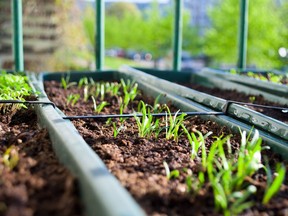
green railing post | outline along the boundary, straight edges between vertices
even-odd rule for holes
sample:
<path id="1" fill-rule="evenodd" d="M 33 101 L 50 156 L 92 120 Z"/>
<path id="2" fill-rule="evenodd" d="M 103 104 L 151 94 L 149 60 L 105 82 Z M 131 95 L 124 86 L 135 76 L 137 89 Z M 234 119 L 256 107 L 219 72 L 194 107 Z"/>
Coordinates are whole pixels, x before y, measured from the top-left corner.
<path id="1" fill-rule="evenodd" d="M 240 14 L 239 33 L 239 48 L 238 67 L 240 69 L 245 69 L 246 67 L 247 46 L 248 27 L 248 10 L 249 0 L 241 0 L 240 3 Z"/>
<path id="2" fill-rule="evenodd" d="M 14 58 L 15 70 L 18 71 L 24 71 L 24 63 L 23 44 L 23 37 L 22 18 L 22 0 L 12 0 L 11 3 L 12 14 L 13 26 L 13 41 L 12 39 Z"/>
<path id="3" fill-rule="evenodd" d="M 105 13 L 104 0 L 96 0 L 96 41 L 95 45 L 96 45 L 95 49 L 96 65 L 96 70 L 102 70 L 104 64 L 104 60 L 105 54 L 104 56 L 105 46 L 105 37 L 104 39 L 105 35 L 104 23 Z"/>
<path id="4" fill-rule="evenodd" d="M 182 16 L 183 0 L 175 0 L 175 11 L 174 30 L 174 34 L 173 43 L 174 47 L 173 54 L 173 70 L 176 71 L 180 71 L 181 69 L 181 65 L 182 47 Z"/>

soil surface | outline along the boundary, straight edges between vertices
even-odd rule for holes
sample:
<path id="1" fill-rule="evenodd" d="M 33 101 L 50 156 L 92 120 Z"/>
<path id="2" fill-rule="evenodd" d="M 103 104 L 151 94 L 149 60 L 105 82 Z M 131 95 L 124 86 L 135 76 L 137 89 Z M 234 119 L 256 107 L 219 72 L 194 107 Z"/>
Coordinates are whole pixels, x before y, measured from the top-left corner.
<path id="1" fill-rule="evenodd" d="M 236 90 L 225 90 L 218 88 L 210 88 L 198 85 L 192 84 L 181 84 L 190 88 L 218 97 L 228 100 L 232 100 L 241 102 L 257 104 L 261 105 L 270 106 L 283 107 L 288 108 L 288 104 L 284 105 L 279 104 L 268 101 L 261 95 L 248 95 L 244 93 L 240 92 Z M 248 106 L 249 108 L 268 116 L 269 116 L 285 123 L 288 124 L 288 115 L 287 113 L 283 113 L 281 110 L 277 110 L 268 108 L 262 108 L 250 106 Z"/>
<path id="2" fill-rule="evenodd" d="M 1 175 L 0 180 L 0 215 L 13 216 L 29 216 L 36 215 L 43 216 L 47 215 L 70 216 L 83 215 L 83 209 L 81 205 L 76 182 L 74 178 L 67 169 L 59 163 L 53 151 L 52 146 L 46 129 L 40 129 L 37 125 L 37 117 L 33 109 L 28 109 L 22 109 L 13 113 L 0 114 L 0 171 Z M 9 163 L 5 163 L 5 154 L 11 149 Z M 9 166 L 9 164 L 13 164 L 13 160 L 16 160 L 15 167 Z M 17 157 L 19 160 L 17 163 Z"/>
<path id="3" fill-rule="evenodd" d="M 179 215 L 183 216 L 194 215 L 222 215 L 214 209 L 213 191 L 207 182 L 197 195 L 187 191 L 185 180 L 188 172 L 198 173 L 201 169 L 198 159 L 191 160 L 190 156 L 191 152 L 191 148 L 187 138 L 183 134 L 179 136 L 178 141 L 165 139 L 165 134 L 162 130 L 157 138 L 153 136 L 146 138 L 142 138 L 138 136 L 138 129 L 134 118 L 128 118 L 121 123 L 120 119 L 112 119 L 116 126 L 121 129 L 119 133 L 115 138 L 113 135 L 113 124 L 102 120 L 85 119 L 72 121 L 75 126 L 88 144 L 92 147 L 105 163 L 109 170 L 118 178 L 121 183 L 133 196 L 147 213 L 147 215 L 161 216 L 168 215 Z M 48 96 L 67 116 L 78 115 L 94 115 L 92 101 L 93 100 L 83 101 L 83 90 L 76 87 L 72 87 L 66 90 L 62 89 L 59 83 L 53 81 L 45 83 L 46 92 Z M 249 209 L 244 211 L 242 215 L 288 215 L 288 185 L 282 185 L 280 192 L 272 199 L 268 205 L 262 205 L 261 201 L 266 183 L 266 178 L 263 174 L 263 170 L 246 181 L 251 182 L 257 187 L 257 193 L 251 199 L 255 202 L 255 206 Z M 232 134 L 230 129 L 219 125 L 212 121 L 202 119 L 198 117 L 191 117 L 185 121 L 186 128 L 190 131 L 201 131 L 204 135 L 211 130 L 215 136 Z M 102 114 L 119 114 L 119 102 L 116 97 L 104 98 L 110 104 L 102 110 Z M 153 104 L 153 99 L 143 95 L 139 94 L 131 105 L 124 113 L 130 113 L 134 110 L 137 110 L 137 106 L 140 100 L 145 100 L 148 104 Z M 167 179 L 163 163 L 165 161 L 171 170 L 179 170 L 181 174 L 179 178 Z M 80 100 L 73 106 L 67 104 L 66 99 L 68 95 L 77 93 L 81 95 Z M 240 145 L 240 135 L 234 134 L 231 138 L 232 152 L 236 151 Z M 267 150 L 264 154 L 268 157 L 272 168 L 276 161 L 281 161 L 280 157 Z M 209 149 L 214 140 L 213 136 L 209 136 L 206 140 L 206 148 Z M 96 98 L 98 103 L 100 102 L 99 98 Z M 286 177 L 285 181 L 287 184 L 288 180 Z M 173 112 L 176 108 L 171 108 Z"/>

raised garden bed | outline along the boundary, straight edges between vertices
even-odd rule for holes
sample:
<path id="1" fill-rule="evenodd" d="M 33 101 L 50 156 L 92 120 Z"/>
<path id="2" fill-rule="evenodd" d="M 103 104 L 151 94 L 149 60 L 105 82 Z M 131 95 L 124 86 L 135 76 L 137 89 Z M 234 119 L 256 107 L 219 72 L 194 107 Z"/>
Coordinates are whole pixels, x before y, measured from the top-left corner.
<path id="1" fill-rule="evenodd" d="M 217 175 L 216 171 L 203 165 L 206 150 L 211 149 L 207 153 L 210 162 L 220 170 L 223 169 L 223 161 L 228 160 L 232 163 L 240 154 L 239 147 L 244 145 L 246 139 L 240 137 L 239 128 L 252 128 L 228 117 L 217 117 L 213 116 L 199 117 L 194 116 L 182 121 L 183 126 L 179 126 L 179 134 L 175 132 L 169 139 L 167 135 L 167 129 L 169 132 L 171 123 L 165 123 L 166 117 L 159 118 L 160 125 L 165 128 L 156 135 L 152 128 L 157 124 L 153 119 L 148 130 L 141 130 L 139 124 L 145 122 L 145 118 L 130 117 L 125 120 L 114 118 L 107 122 L 107 118 L 90 119 L 86 118 L 80 120 L 77 116 L 73 123 L 85 140 L 101 158 L 109 169 L 135 198 L 148 215 L 166 214 L 171 215 L 218 215 L 222 212 L 234 214 L 243 207 L 243 200 L 237 204 L 233 205 L 237 199 L 245 194 L 251 193 L 257 187 L 257 193 L 252 195 L 249 199 L 245 200 L 245 205 L 250 206 L 250 201 L 255 201 L 253 207 L 249 207 L 242 213 L 245 215 L 258 214 L 265 212 L 276 214 L 284 214 L 288 207 L 287 198 L 287 185 L 282 185 L 279 193 L 266 205 L 262 205 L 261 202 L 265 189 L 267 178 L 263 169 L 259 169 L 255 174 L 245 177 L 244 184 L 239 187 L 237 193 L 223 196 L 228 199 L 228 207 L 219 203 L 220 197 L 214 200 L 216 192 L 215 185 L 217 181 L 211 184 L 210 180 Z M 69 82 L 65 81 L 66 74 L 49 74 L 44 76 L 46 91 L 50 99 L 67 115 L 94 115 L 96 111 L 102 114 L 119 114 L 124 97 L 120 99 L 118 94 L 107 98 L 108 94 L 102 93 L 108 84 L 103 84 L 98 87 L 84 87 L 72 85 L 64 90 L 63 87 L 68 86 Z M 154 110 L 160 108 L 154 102 L 157 95 L 162 94 L 158 102 L 169 104 L 172 113 L 180 108 L 184 111 L 212 111 L 200 105 L 160 90 L 156 87 L 143 82 L 137 82 L 142 93 L 137 95 L 131 103 L 124 109 L 124 113 L 131 113 L 139 109 L 139 104 L 144 105 L 140 109 L 144 114 L 145 103 L 149 103 Z M 74 82 L 82 77 L 92 77 L 95 81 L 120 81 L 121 76 L 128 82 L 129 76 L 119 73 L 110 73 L 106 72 L 102 74 L 84 73 L 70 74 L 70 81 Z M 262 153 L 269 157 L 273 171 L 276 163 L 283 160 L 271 151 L 266 150 Z M 215 159 L 210 153 L 214 151 L 218 152 L 221 148 L 217 150 L 212 146 L 223 146 L 215 141 L 218 136 L 225 146 L 226 152 L 222 157 L 215 153 Z M 201 146 L 200 150 L 195 153 L 195 149 L 191 152 L 191 146 L 201 141 L 202 134 L 208 136 Z M 94 91 L 93 99 L 85 93 L 88 89 L 99 88 L 98 96 Z M 258 154 L 250 161 L 244 164 L 261 164 L 256 158 L 260 159 Z M 223 138 L 232 133 L 234 134 L 227 144 Z M 190 132 L 194 132 L 191 144 L 187 137 Z M 96 110 L 104 100 L 107 104 L 100 110 Z M 276 148 L 284 150 L 288 147 L 280 145 Z M 219 156 L 219 163 L 212 162 Z M 253 144 L 258 137 L 255 132 Z M 145 136 L 141 132 L 146 132 L 151 135 Z M 218 204 L 218 211 L 215 210 L 215 203 Z M 192 141 L 194 135 L 197 139 Z M 229 174 L 234 175 L 234 170 Z M 145 100 L 143 104 L 139 100 Z M 60 81 L 62 77 L 62 88 Z M 154 97 L 152 102 L 150 96 Z M 214 132 L 209 136 L 209 132 Z"/>
<path id="2" fill-rule="evenodd" d="M 281 116 L 281 120 L 272 119 L 263 112 L 265 108 L 261 107 L 255 112 L 255 107 L 251 109 L 241 104 L 237 104 L 238 96 L 232 101 L 221 99 L 226 96 L 219 97 L 215 97 L 210 94 L 206 94 L 177 84 L 166 81 L 167 80 L 179 83 L 185 83 L 190 86 L 200 85 L 204 87 L 215 88 L 220 88 L 223 90 L 233 90 L 237 89 L 239 93 L 251 95 L 258 97 L 264 97 L 266 102 L 271 105 L 273 104 L 277 104 L 281 107 L 287 107 L 288 102 L 286 98 L 281 97 L 245 86 L 215 77 L 206 76 L 200 73 L 178 73 L 175 77 L 175 73 L 170 71 L 160 71 L 145 69 L 142 70 L 146 73 L 126 66 L 120 69 L 123 73 L 133 74 L 143 80 L 161 88 L 168 92 L 170 92 L 192 100 L 212 108 L 220 111 L 227 108 L 227 114 L 242 121 L 248 122 L 256 127 L 274 134 L 288 141 L 288 131 L 287 129 L 288 125 L 284 122 L 287 117 L 287 113 L 282 111 L 284 109 L 277 110 Z M 250 97 L 246 97 L 248 101 Z M 227 107 L 228 102 L 229 106 Z"/>
<path id="3" fill-rule="evenodd" d="M 207 76 L 212 76 L 217 77 L 237 83 L 240 83 L 244 85 L 271 93 L 279 96 L 288 98 L 288 97 L 287 74 L 273 74 L 274 77 L 272 82 L 271 78 L 272 79 L 268 72 L 255 73 L 254 72 L 252 77 L 252 75 L 248 76 L 248 72 L 240 72 L 241 75 L 235 73 L 233 74 L 228 71 L 224 71 L 207 68 L 206 68 L 201 71 L 201 73 L 206 75 Z M 280 78 L 278 77 L 281 76 Z M 277 81 L 275 80 L 278 79 Z"/>
<path id="4" fill-rule="evenodd" d="M 0 150 L 0 171 L 1 175 L 0 194 L 0 215 L 21 215 L 25 216 L 36 215 L 84 215 L 76 180 L 73 176 L 58 160 L 52 148 L 52 145 L 47 130 L 39 128 L 37 121 L 37 116 L 33 107 L 28 104 L 26 108 L 20 105 L 1 102 L 0 125 L 0 139 L 1 143 Z M 25 80 L 22 76 L 3 73 L 0 75 L 1 95 L 1 100 L 13 99 L 21 100 L 34 98 L 29 97 L 31 90 Z"/>

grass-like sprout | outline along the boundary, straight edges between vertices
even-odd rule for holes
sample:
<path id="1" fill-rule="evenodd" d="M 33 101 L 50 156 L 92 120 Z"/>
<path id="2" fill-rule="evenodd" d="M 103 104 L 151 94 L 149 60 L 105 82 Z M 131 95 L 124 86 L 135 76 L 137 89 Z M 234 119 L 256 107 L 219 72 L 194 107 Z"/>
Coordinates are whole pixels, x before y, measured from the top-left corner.
<path id="1" fill-rule="evenodd" d="M 66 75 L 65 79 L 63 76 L 61 79 L 61 85 L 65 90 L 69 88 L 70 87 L 75 86 L 73 85 L 77 85 L 77 83 L 75 82 L 70 82 L 70 75 Z"/>
<path id="2" fill-rule="evenodd" d="M 159 130 L 159 119 L 154 120 L 154 119 L 150 112 L 150 108 L 142 101 L 141 100 L 138 106 L 138 113 L 139 111 L 142 115 L 142 117 L 141 118 L 136 116 L 136 114 L 134 114 L 134 117 L 136 121 L 138 127 L 138 131 L 139 137 L 151 137 L 153 133 L 154 132 L 158 130 Z M 160 133 L 155 133 L 158 134 Z"/>
<path id="3" fill-rule="evenodd" d="M 163 167 L 164 166 L 167 179 L 176 178 L 177 178 L 181 175 L 180 174 L 179 170 L 172 170 L 171 172 L 169 166 L 166 161 L 164 161 L 163 163 Z"/>
<path id="4" fill-rule="evenodd" d="M 256 172 L 260 167 L 258 161 L 258 157 L 255 162 L 250 159 L 252 153 L 257 154 L 254 148 L 249 153 L 249 148 L 245 148 L 250 144 L 246 139 L 245 133 L 242 133 L 242 141 L 246 140 L 242 144 L 242 150 L 240 147 L 240 152 L 237 161 L 232 156 L 231 159 L 227 158 L 224 151 L 224 144 L 230 145 L 229 137 L 221 138 L 223 137 L 218 137 L 216 141 L 213 143 L 207 158 L 207 170 L 208 176 L 214 195 L 215 206 L 217 210 L 223 211 L 224 215 L 231 215 L 238 214 L 247 208 L 251 207 L 254 203 L 251 201 L 247 201 L 251 194 L 256 193 L 256 187 L 252 185 L 243 184 L 245 177 L 250 176 Z M 250 156 L 246 158 L 241 158 L 246 155 L 241 153 L 243 152 Z M 250 166 L 247 162 L 251 161 L 252 165 Z M 245 160 L 247 164 L 242 164 Z M 243 168 L 247 168 L 247 170 L 242 170 Z M 240 165 L 239 162 L 239 156 L 240 157 Z M 219 160 L 215 159 L 219 157 Z M 258 145 L 256 148 L 258 149 Z"/>
<path id="5" fill-rule="evenodd" d="M 75 106 L 79 99 L 80 99 L 80 95 L 78 94 L 71 94 L 67 96 L 66 103 L 67 105 L 72 104 L 70 105 Z"/>
<path id="6" fill-rule="evenodd" d="M 185 118 L 186 114 L 184 113 L 180 114 L 182 115 L 178 115 L 179 110 L 177 111 L 173 117 L 168 106 L 166 104 L 166 110 L 167 110 L 165 118 L 165 122 L 166 126 L 165 128 L 166 132 L 166 139 L 169 140 L 173 138 L 174 141 L 178 141 L 178 140 L 180 133 L 180 128 L 182 128 L 185 126 L 183 125 Z"/>
<path id="7" fill-rule="evenodd" d="M 193 133 L 189 133 L 185 126 L 181 124 L 182 128 L 187 135 L 189 142 L 191 146 L 191 159 L 194 160 L 198 155 L 199 150 L 201 146 L 204 146 L 205 149 L 205 139 L 212 134 L 212 132 L 208 132 L 204 137 L 203 135 L 200 131 L 196 131 L 196 134 L 192 132 Z M 202 150 L 202 156 L 206 155 L 206 151 L 203 151 L 203 148 Z M 196 135 L 197 133 L 198 137 Z"/>
<path id="8" fill-rule="evenodd" d="M 246 132 L 240 132 L 241 136 L 241 145 L 237 152 L 232 153 L 230 138 L 232 136 L 225 136 L 215 137 L 216 139 L 212 144 L 208 153 L 206 153 L 205 140 L 211 133 L 204 135 L 199 132 L 189 134 L 186 128 L 183 126 L 182 128 L 187 135 L 190 143 L 193 148 L 191 154 L 191 159 L 198 157 L 198 151 L 202 145 L 201 169 L 196 175 L 189 169 L 184 169 L 187 174 L 186 179 L 187 191 L 195 195 L 196 195 L 203 186 L 206 181 L 213 191 L 214 195 L 214 201 L 216 210 L 221 211 L 226 216 L 239 214 L 244 210 L 253 206 L 254 202 L 250 199 L 251 195 L 255 193 L 258 189 L 246 179 L 252 176 L 261 169 L 264 168 L 267 174 L 267 187 L 262 202 L 263 204 L 267 204 L 270 200 L 279 190 L 285 178 L 286 170 L 284 164 L 277 164 L 276 171 L 274 179 L 268 164 L 264 166 L 261 161 L 261 150 L 266 147 L 261 147 L 262 140 L 259 136 L 259 133 L 256 129 L 252 138 L 252 130 L 247 136 Z M 169 169 L 168 164 L 163 162 L 167 178 L 169 179 L 174 176 Z"/>
<path id="9" fill-rule="evenodd" d="M 19 155 L 18 151 L 15 146 L 11 145 L 13 146 L 11 146 L 4 152 L 3 157 L 3 161 L 4 165 L 8 167 L 8 168 L 12 170 L 12 169 L 18 165 L 19 159 Z"/>
<path id="10" fill-rule="evenodd" d="M 276 167 L 276 171 L 274 181 L 273 179 L 271 171 L 268 165 L 266 165 L 267 181 L 267 186 L 262 202 L 263 204 L 267 204 L 271 199 L 279 190 L 285 178 L 286 170 L 285 166 L 282 164 L 277 164 Z"/>
<path id="11" fill-rule="evenodd" d="M 121 84 L 117 83 L 111 83 L 109 90 L 109 94 L 112 96 L 117 96 L 119 93 L 119 89 L 121 88 Z"/>
<path id="12" fill-rule="evenodd" d="M 117 126 L 115 122 L 112 123 L 113 127 L 113 137 L 116 138 L 120 132 L 121 131 L 125 129 L 123 128 L 125 128 L 123 124 L 121 124 L 121 126 L 117 128 Z"/>
<path id="13" fill-rule="evenodd" d="M 104 108 L 105 107 L 108 105 L 109 105 L 109 103 L 105 101 L 102 101 L 98 106 L 95 99 L 93 96 L 91 96 L 93 103 L 94 112 L 96 113 L 100 113 Z"/>
<path id="14" fill-rule="evenodd" d="M 82 88 L 82 86 L 86 86 L 90 83 L 89 82 L 87 77 L 84 77 L 80 79 L 78 83 L 78 88 Z"/>
<path id="15" fill-rule="evenodd" d="M 89 86 L 87 85 L 85 85 L 83 89 L 83 98 L 84 102 L 87 102 L 89 97 Z"/>
<path id="16" fill-rule="evenodd" d="M 122 107 L 120 108 L 124 111 L 127 107 L 129 103 L 135 99 L 138 93 L 138 84 L 130 81 L 129 79 L 126 83 L 122 78 L 121 81 L 121 88 L 122 86 L 124 96 L 123 97 L 123 101 L 121 105 Z"/>

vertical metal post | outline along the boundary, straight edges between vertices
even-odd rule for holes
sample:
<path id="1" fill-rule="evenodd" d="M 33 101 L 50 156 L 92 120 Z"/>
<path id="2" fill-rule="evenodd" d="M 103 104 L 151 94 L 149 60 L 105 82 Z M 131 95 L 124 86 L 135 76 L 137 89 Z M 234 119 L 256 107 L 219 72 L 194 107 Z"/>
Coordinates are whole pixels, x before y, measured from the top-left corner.
<path id="1" fill-rule="evenodd" d="M 22 19 L 22 0 L 12 0 L 11 3 L 12 14 L 13 26 L 13 42 L 12 40 L 13 46 L 14 59 L 15 69 L 17 71 L 24 71 L 24 64 L 23 45 L 23 38 Z"/>
<path id="2" fill-rule="evenodd" d="M 246 67 L 247 46 L 248 27 L 248 10 L 249 0 L 241 0 L 240 3 L 240 10 L 239 37 L 239 48 L 238 67 L 240 69 L 245 69 Z"/>
<path id="3" fill-rule="evenodd" d="M 95 49 L 96 65 L 96 70 L 102 70 L 104 63 L 104 59 L 105 43 L 104 38 L 105 40 L 104 23 L 105 13 L 104 0 L 96 0 L 96 41 L 95 45 L 96 45 Z"/>
<path id="4" fill-rule="evenodd" d="M 182 20 L 182 16 L 183 0 L 175 0 L 175 11 L 174 30 L 174 34 L 173 43 L 174 47 L 173 52 L 173 70 L 176 71 L 180 71 L 181 69 L 181 65 L 182 47 L 182 26 L 183 28 Z"/>

